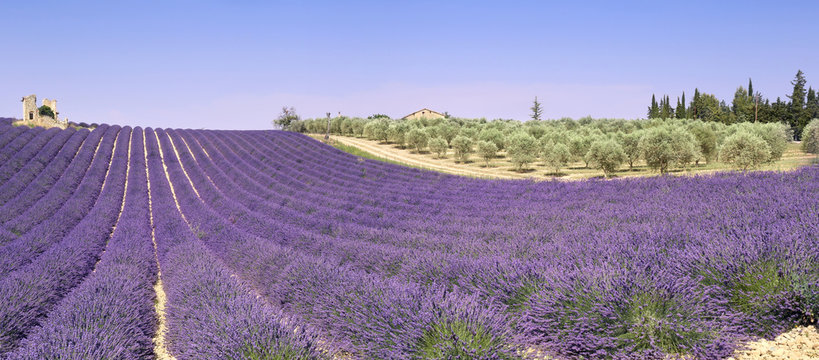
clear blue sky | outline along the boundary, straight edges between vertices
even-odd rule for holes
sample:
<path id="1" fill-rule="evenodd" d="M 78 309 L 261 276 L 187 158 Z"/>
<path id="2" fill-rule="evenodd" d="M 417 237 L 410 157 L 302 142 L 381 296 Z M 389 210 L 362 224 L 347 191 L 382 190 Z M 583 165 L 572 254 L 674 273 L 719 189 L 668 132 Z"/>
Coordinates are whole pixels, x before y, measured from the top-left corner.
<path id="1" fill-rule="evenodd" d="M 2 0 L 0 41 L 4 51 L 0 75 L 0 116 L 22 116 L 20 97 L 30 94 L 58 99 L 59 111 L 73 121 L 165 127 L 248 129 L 268 128 L 283 105 L 294 106 L 301 117 L 317 117 L 329 112 L 357 117 L 382 112 L 396 118 L 423 107 L 466 117 L 527 119 L 533 97 L 542 100 L 547 118 L 591 116 L 633 118 L 644 117 L 652 93 L 672 95 L 672 100 L 684 89 L 689 99 L 695 87 L 730 101 L 737 86 L 746 86 L 751 76 L 755 89 L 772 99 L 789 94 L 796 70 L 803 69 L 811 86 L 819 88 L 819 3 L 815 1 L 583 1 L 571 2 L 527 1 L 277 1 L 47 2 Z"/>

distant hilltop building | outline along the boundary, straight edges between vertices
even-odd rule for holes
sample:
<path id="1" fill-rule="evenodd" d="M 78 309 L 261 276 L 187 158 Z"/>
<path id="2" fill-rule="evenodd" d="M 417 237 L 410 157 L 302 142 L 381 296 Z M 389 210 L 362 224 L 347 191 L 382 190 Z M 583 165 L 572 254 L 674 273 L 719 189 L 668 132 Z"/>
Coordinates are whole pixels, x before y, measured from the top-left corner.
<path id="1" fill-rule="evenodd" d="M 432 119 L 443 118 L 447 117 L 444 114 L 425 108 L 414 112 L 402 118 L 402 119 L 407 120 L 418 119 L 423 118 Z"/>
<path id="2" fill-rule="evenodd" d="M 33 94 L 22 98 L 23 108 L 23 120 L 29 122 L 39 125 L 67 127 L 68 123 L 68 119 L 59 119 L 59 113 L 57 110 L 57 100 L 44 99 L 42 106 L 38 107 L 36 95 Z"/>

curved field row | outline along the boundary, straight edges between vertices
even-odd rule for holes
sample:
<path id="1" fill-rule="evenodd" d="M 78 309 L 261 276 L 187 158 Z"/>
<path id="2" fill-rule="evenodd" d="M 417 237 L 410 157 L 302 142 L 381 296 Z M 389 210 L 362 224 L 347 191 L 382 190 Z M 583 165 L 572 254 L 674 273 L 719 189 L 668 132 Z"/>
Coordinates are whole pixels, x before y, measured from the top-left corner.
<path id="1" fill-rule="evenodd" d="M 299 134 L 270 131 L 171 130 L 102 126 L 93 131 L 25 129 L 0 124 L 0 174 L 7 177 L 0 193 L 0 238 L 0 359 L 66 358 L 197 359 L 205 358 L 384 359 L 664 358 L 685 357 L 712 359 L 729 357 L 750 338 L 775 336 L 794 327 L 814 324 L 819 305 L 819 167 L 810 167 L 787 173 L 768 172 L 574 182 L 472 179 L 356 158 Z"/>

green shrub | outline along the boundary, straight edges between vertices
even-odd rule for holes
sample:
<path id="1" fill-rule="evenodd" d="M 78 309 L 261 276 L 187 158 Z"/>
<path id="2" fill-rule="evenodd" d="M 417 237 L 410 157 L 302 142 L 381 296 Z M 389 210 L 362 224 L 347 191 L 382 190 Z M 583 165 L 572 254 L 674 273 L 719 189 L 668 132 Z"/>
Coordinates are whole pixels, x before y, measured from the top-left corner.
<path id="1" fill-rule="evenodd" d="M 417 345 L 417 355 L 412 358 L 423 359 L 495 359 L 508 360 L 521 358 L 508 346 L 507 340 L 494 335 L 488 331 L 480 324 L 465 320 L 449 321 L 445 319 L 433 324 L 424 331 Z"/>
<path id="2" fill-rule="evenodd" d="M 588 152 L 585 157 L 587 158 L 587 162 L 591 164 L 596 168 L 601 169 L 606 177 L 609 177 L 627 158 L 625 153 L 620 145 L 616 141 L 609 139 L 604 140 L 599 140 L 592 143 Z"/>
<path id="3" fill-rule="evenodd" d="M 529 164 L 536 160 L 539 152 L 538 145 L 538 141 L 532 136 L 524 132 L 520 132 L 509 136 L 507 150 L 512 162 L 518 170 L 522 170 Z"/>
<path id="4" fill-rule="evenodd" d="M 726 138 L 720 150 L 720 159 L 725 162 L 730 163 L 744 171 L 750 168 L 755 168 L 769 159 L 770 155 L 770 149 L 767 143 L 763 139 L 756 135 L 746 131 L 740 131 Z"/>
<path id="5" fill-rule="evenodd" d="M 444 158 L 448 149 L 448 145 L 445 139 L 441 137 L 434 137 L 429 140 L 428 145 L 431 151 L 439 158 Z"/>
<path id="6" fill-rule="evenodd" d="M 490 166 L 489 165 L 490 160 L 494 158 L 497 154 L 498 148 L 493 142 L 485 141 L 486 140 L 481 140 L 477 142 L 477 146 L 478 154 L 485 160 L 486 166 Z"/>
<path id="7" fill-rule="evenodd" d="M 452 148 L 453 148 L 456 160 L 462 162 L 466 162 L 469 156 L 472 151 L 472 139 L 462 135 L 457 135 L 452 141 Z"/>

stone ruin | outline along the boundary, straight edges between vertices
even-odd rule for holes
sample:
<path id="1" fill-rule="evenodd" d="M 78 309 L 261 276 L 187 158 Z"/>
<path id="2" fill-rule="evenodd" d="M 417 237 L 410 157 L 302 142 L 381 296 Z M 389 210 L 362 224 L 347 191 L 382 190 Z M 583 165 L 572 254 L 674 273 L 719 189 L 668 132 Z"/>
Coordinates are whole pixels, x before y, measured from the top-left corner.
<path id="1" fill-rule="evenodd" d="M 22 98 L 21 102 L 23 103 L 23 121 L 37 125 L 44 126 L 58 126 L 64 128 L 68 126 L 68 118 L 60 119 L 59 114 L 57 110 L 57 100 L 43 99 L 43 105 L 51 109 L 54 114 L 53 117 L 46 114 L 41 115 L 37 103 L 36 95 L 33 94 Z"/>

